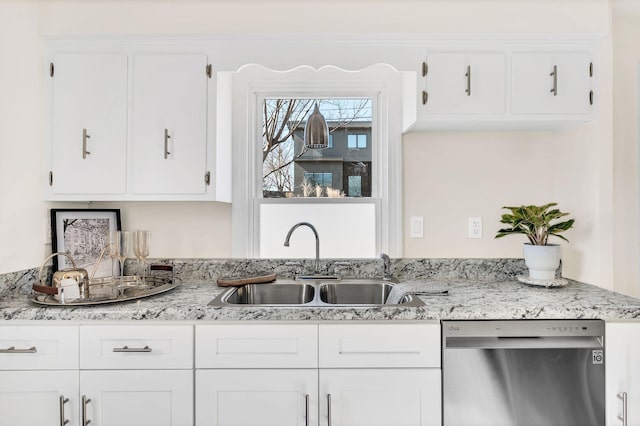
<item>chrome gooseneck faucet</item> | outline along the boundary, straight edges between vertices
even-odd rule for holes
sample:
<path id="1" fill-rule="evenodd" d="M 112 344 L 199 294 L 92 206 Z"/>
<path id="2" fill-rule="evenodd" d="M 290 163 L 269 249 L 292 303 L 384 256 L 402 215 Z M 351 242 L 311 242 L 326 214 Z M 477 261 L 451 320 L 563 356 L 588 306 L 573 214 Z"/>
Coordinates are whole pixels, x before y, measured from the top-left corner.
<path id="1" fill-rule="evenodd" d="M 284 247 L 289 247 L 290 243 L 290 238 L 294 230 L 301 226 L 306 226 L 310 228 L 313 232 L 315 236 L 315 243 L 316 241 L 315 250 L 315 274 L 319 274 L 320 270 L 319 249 L 319 236 L 317 231 L 315 227 L 311 224 L 307 222 L 300 222 L 291 227 L 291 228 L 288 232 L 286 238 L 284 242 Z"/>

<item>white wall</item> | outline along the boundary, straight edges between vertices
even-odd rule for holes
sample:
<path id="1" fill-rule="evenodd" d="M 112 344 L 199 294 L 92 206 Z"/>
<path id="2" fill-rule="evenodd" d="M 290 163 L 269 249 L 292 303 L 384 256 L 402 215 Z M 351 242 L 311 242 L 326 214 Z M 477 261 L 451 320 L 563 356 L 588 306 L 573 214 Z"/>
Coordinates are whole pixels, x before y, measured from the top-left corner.
<path id="1" fill-rule="evenodd" d="M 638 225 L 640 221 L 640 213 L 638 201 L 639 188 L 639 153 L 638 149 L 640 114 L 638 103 L 640 92 L 638 82 L 640 75 L 640 3 L 635 0 L 616 0 L 613 4 L 613 32 L 614 72 L 613 85 L 615 101 L 613 111 L 614 172 L 614 210 L 615 214 L 614 251 L 615 263 L 614 278 L 617 290 L 640 297 L 640 231 Z"/>
<path id="2" fill-rule="evenodd" d="M 40 180 L 42 176 L 39 157 L 42 151 L 40 36 L 97 36 L 108 35 L 269 33 L 273 34 L 368 33 L 555 35 L 603 34 L 600 65 L 600 113 L 596 122 L 562 133 L 413 133 L 404 137 L 405 218 L 413 214 L 426 216 L 424 240 L 405 240 L 406 257 L 521 257 L 518 238 L 493 241 L 501 206 L 516 203 L 558 201 L 562 209 L 576 214 L 577 226 L 567 235 L 572 242 L 565 249 L 565 270 L 568 276 L 608 287 L 613 283 L 611 131 L 611 74 L 610 13 L 608 0 L 375 0 L 276 1 L 250 0 L 172 1 L 67 1 L 47 0 L 36 4 L 24 1 L 0 2 L 0 63 L 19 58 L 17 67 L 7 70 L 3 64 L 0 72 L 14 75 L 9 81 L 0 73 L 0 120 L 9 121 L 9 126 L 1 126 L 3 150 L 9 140 L 25 141 L 2 164 L 0 171 L 3 225 L 8 219 L 16 223 L 1 236 L 4 243 L 0 249 L 0 273 L 37 266 L 46 248 L 43 219 L 49 206 L 41 201 Z M 150 228 L 154 234 L 154 256 L 195 257 L 224 257 L 230 255 L 230 207 L 216 203 L 99 203 L 94 206 L 122 208 L 125 228 Z M 466 216 L 482 215 L 485 227 L 483 240 L 466 240 Z M 25 180 L 20 193 L 5 184 L 16 181 L 14 174 L 22 172 Z M 15 251 L 15 245 L 21 234 L 26 229 L 30 237 Z M 534 178 L 524 173 L 534 168 L 542 177 Z M 24 103 L 24 109 L 14 109 L 15 98 Z M 543 155 L 545 161 L 533 161 L 531 154 Z M 550 156 L 544 148 L 563 154 Z"/>

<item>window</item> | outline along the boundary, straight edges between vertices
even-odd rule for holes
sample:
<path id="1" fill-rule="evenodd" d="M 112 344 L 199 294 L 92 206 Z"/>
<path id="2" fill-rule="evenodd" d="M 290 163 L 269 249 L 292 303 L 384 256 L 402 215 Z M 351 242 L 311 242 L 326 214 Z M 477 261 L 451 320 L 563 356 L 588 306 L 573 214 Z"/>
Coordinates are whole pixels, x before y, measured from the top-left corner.
<path id="1" fill-rule="evenodd" d="M 348 136 L 347 143 L 347 147 L 350 149 L 366 149 L 367 147 L 367 135 L 365 134 L 349 134 Z"/>
<path id="2" fill-rule="evenodd" d="M 231 76 L 233 103 L 233 168 L 232 233 L 234 257 L 313 258 L 315 254 L 314 235 L 305 227 L 301 227 L 292 235 L 290 247 L 283 247 L 283 239 L 291 227 L 299 222 L 309 222 L 315 226 L 322 240 L 320 256 L 324 258 L 375 258 L 381 251 L 393 256 L 402 256 L 401 185 L 402 75 L 388 65 L 375 65 L 360 71 L 344 71 L 328 65 L 317 70 L 310 67 L 299 67 L 289 71 L 273 71 L 259 65 L 246 65 Z M 300 151 L 297 142 L 303 132 L 304 114 L 300 123 L 280 115 L 284 129 L 273 133 L 282 143 L 284 161 L 278 166 L 278 170 L 287 171 L 288 177 L 284 180 L 265 179 L 272 170 L 265 169 L 265 159 L 277 150 L 265 151 L 265 132 L 270 131 L 269 114 L 265 114 L 265 106 L 289 100 L 319 102 L 319 108 L 329 123 L 331 106 L 343 101 L 365 100 L 370 104 L 367 119 L 348 120 L 335 129 L 330 123 L 333 149 Z M 326 185 L 320 193 L 316 191 L 304 193 L 297 179 Z M 366 148 L 348 149 L 349 134 L 366 136 L 355 144 Z"/>
<path id="3" fill-rule="evenodd" d="M 366 178 L 370 188 L 371 175 L 372 150 L 365 150 L 355 153 L 345 148 L 352 129 L 357 129 L 360 134 L 356 135 L 362 144 L 372 132 L 372 99 L 363 97 L 353 98 L 337 98 L 331 97 L 313 98 L 298 98 L 270 97 L 263 100 L 262 111 L 262 148 L 263 198 L 333 197 L 371 196 L 371 191 L 358 195 L 351 195 L 343 178 L 343 171 L 348 171 L 353 164 L 369 164 Z M 329 147 L 333 147 L 333 140 L 339 141 L 336 149 L 307 149 L 304 144 L 304 131 L 307 119 L 316 103 L 327 122 L 330 131 L 329 138 Z M 350 175 L 361 174 L 349 172 Z"/>
<path id="4" fill-rule="evenodd" d="M 304 179 L 306 179 L 308 183 L 314 186 L 318 185 L 322 187 L 327 187 L 331 188 L 333 184 L 333 173 L 312 173 L 304 172 Z"/>

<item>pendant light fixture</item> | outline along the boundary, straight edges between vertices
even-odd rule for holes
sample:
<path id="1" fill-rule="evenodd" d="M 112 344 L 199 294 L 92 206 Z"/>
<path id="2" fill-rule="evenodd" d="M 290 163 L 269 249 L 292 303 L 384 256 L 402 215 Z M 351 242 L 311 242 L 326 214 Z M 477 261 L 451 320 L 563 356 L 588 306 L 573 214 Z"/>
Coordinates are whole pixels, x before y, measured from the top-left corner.
<path id="1" fill-rule="evenodd" d="M 329 131 L 327 123 L 325 119 L 319 110 L 318 104 L 316 101 L 314 110 L 307 120 L 304 131 L 304 141 L 306 149 L 324 149 L 328 147 L 329 143 Z"/>

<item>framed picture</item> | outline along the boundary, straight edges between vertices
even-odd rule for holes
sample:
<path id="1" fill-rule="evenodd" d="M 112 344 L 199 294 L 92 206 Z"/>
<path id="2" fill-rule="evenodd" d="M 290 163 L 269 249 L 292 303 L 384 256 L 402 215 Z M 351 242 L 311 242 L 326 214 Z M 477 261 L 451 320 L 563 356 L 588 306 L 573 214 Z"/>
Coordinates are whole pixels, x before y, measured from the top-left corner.
<path id="1" fill-rule="evenodd" d="M 51 209 L 52 247 L 52 252 L 65 252 L 73 258 L 78 268 L 84 268 L 91 274 L 100 256 L 102 249 L 107 245 L 109 231 L 121 231 L 120 209 Z M 95 273 L 95 277 L 110 277 L 112 273 L 112 262 L 107 251 L 103 257 Z M 73 267 L 71 261 L 65 256 L 54 256 L 53 261 L 53 270 L 55 271 Z M 114 268 L 114 275 L 119 275 L 119 268 Z"/>

